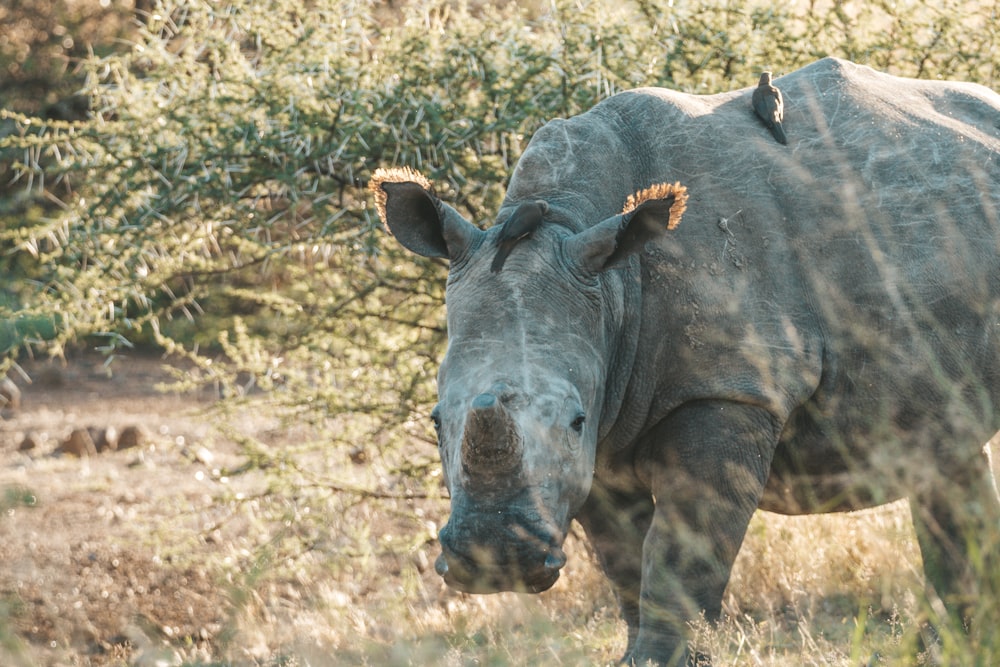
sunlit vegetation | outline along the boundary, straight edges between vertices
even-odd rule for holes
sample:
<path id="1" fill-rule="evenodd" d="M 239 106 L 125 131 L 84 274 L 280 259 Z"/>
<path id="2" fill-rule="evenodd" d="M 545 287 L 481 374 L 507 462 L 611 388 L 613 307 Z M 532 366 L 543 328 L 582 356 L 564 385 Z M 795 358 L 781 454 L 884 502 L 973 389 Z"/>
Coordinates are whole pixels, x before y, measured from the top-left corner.
<path id="1" fill-rule="evenodd" d="M 286 618 L 292 643 L 260 639 L 264 664 L 293 664 L 296 645 L 324 645 L 349 664 L 497 664 L 611 662 L 624 644 L 610 592 L 592 567 L 582 539 L 569 545 L 583 565 L 542 602 L 511 597 L 481 599 L 441 593 L 430 568 L 436 525 L 447 511 L 428 419 L 437 364 L 446 343 L 443 304 L 445 264 L 406 255 L 382 230 L 364 187 L 379 166 L 412 166 L 431 178 L 440 195 L 478 224 L 489 225 L 513 166 L 533 131 L 551 117 L 576 114 L 616 91 L 650 84 L 703 94 L 751 86 L 764 68 L 784 73 L 827 55 L 845 57 L 895 74 L 972 81 L 995 87 L 1000 73 L 1000 3 L 953 1 L 880 3 L 633 0 L 472 3 L 423 0 L 384 3 L 361 0 L 162 0 L 114 19 L 79 19 L 83 1 L 40 26 L 18 21 L 0 43 L 0 63 L 13 78 L 61 68 L 64 83 L 41 97 L 24 94 L 0 110 L 0 370 L 16 374 L 23 359 L 97 347 L 112 358 L 139 346 L 161 350 L 177 370 L 174 388 L 209 387 L 221 397 L 215 418 L 223 435 L 239 445 L 244 463 L 224 474 L 255 474 L 263 481 L 257 497 L 218 497 L 268 531 L 237 569 L 219 561 L 232 586 L 229 632 L 198 640 L 198 660 L 240 659 L 236 640 L 280 626 L 266 612 L 276 582 L 310 589 Z M 788 537 L 802 525 L 757 519 L 743 560 L 727 602 L 731 620 L 698 636 L 727 664 L 857 664 L 913 644 L 920 559 L 895 509 L 883 516 L 830 526 L 821 538 Z M 907 545 L 901 558 L 878 553 L 899 547 L 857 536 L 858 552 L 835 556 L 830 568 L 865 563 L 867 577 L 822 569 L 803 576 L 803 557 L 782 560 L 822 539 L 832 549 L 872 523 Z M 274 420 L 273 433 L 295 431 L 292 442 L 239 426 L 247 407 Z M 18 646 L 1 622 L 16 611 L 0 599 L 0 646 Z M 333 628 L 326 634 L 301 630 L 305 623 Z M 107 3 L 93 2 L 89 16 L 102 16 Z M 980 664 L 975 656 L 959 656 L 953 664 Z"/>

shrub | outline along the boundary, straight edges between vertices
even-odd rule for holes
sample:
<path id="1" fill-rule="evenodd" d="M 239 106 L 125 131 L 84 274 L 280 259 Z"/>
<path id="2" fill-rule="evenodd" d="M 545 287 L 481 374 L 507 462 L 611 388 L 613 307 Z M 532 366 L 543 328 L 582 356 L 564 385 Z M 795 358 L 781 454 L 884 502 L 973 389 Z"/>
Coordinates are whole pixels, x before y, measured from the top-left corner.
<path id="1" fill-rule="evenodd" d="M 407 164 L 422 170 L 473 219 L 486 225 L 502 196 L 506 177 L 530 133 L 551 116 L 576 114 L 620 88 L 659 84 L 703 93 L 752 84 L 759 69 L 789 70 L 830 52 L 916 76 L 953 76 L 990 83 L 996 67 L 996 27 L 987 14 L 969 15 L 952 2 L 895 8 L 812 4 L 802 13 L 753 2 L 636 3 L 555 2 L 527 13 L 512 4 L 501 10 L 425 0 L 394 9 L 353 1 L 207 3 L 173 0 L 155 6 L 128 49 L 80 62 L 93 112 L 86 122 L 51 121 L 4 112 L 3 173 L 14 181 L 13 197 L 2 209 L 3 269 L 18 278 L 0 301 L 6 365 L 32 345 L 57 354 L 69 343 L 97 336 L 109 353 L 133 342 L 153 343 L 195 361 L 201 372 L 190 381 L 219 383 L 231 394 L 243 386 L 284 386 L 288 402 L 333 414 L 357 412 L 402 420 L 430 399 L 429 372 L 443 344 L 440 264 L 403 258 L 378 228 L 361 187 L 374 166 Z"/>
<path id="2" fill-rule="evenodd" d="M 994 85 L 1000 53 L 997 23 L 986 7 L 974 14 L 963 1 L 784 5 L 742 0 L 600 2 L 560 0 L 525 7 L 415 0 L 396 8 L 358 0 L 226 0 L 165 0 L 155 5 L 126 48 L 83 58 L 78 65 L 91 111 L 88 120 L 71 122 L 0 111 L 0 178 L 7 184 L 0 210 L 0 270 L 13 279 L 0 286 L 0 374 L 30 350 L 59 355 L 70 345 L 97 344 L 110 355 L 136 344 L 153 345 L 189 363 L 180 384 L 217 386 L 235 404 L 252 390 L 266 391 L 276 415 L 317 427 L 315 438 L 302 446 L 344 452 L 376 445 L 409 494 L 437 494 L 434 479 L 420 475 L 433 464 L 433 446 L 415 460 L 394 448 L 402 438 L 431 440 L 424 417 L 433 399 L 433 373 L 445 343 L 442 263 L 407 256 L 381 230 L 364 191 L 366 180 L 376 166 L 409 165 L 425 172 L 445 197 L 476 222 L 486 226 L 503 195 L 507 177 L 531 133 L 550 117 L 574 115 L 620 89 L 656 84 L 704 94 L 754 84 L 760 70 L 788 71 L 826 55 L 840 55 L 902 75 L 958 78 Z M 278 452 L 244 437 L 249 466 L 271 464 L 276 495 L 309 484 L 351 490 L 350 483 L 305 474 L 293 451 Z M 361 498 L 375 500 L 371 489 L 353 489 Z"/>

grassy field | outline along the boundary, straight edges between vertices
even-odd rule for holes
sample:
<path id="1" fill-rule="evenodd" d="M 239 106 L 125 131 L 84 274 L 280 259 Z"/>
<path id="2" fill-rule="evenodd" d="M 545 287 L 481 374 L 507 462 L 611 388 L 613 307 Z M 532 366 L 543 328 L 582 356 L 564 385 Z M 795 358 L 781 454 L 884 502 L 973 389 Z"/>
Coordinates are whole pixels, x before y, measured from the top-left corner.
<path id="1" fill-rule="evenodd" d="M 616 90 L 651 84 L 707 93 L 751 85 L 764 67 L 781 74 L 829 53 L 899 74 L 976 81 L 997 87 L 997 3 L 948 0 L 930 3 L 760 2 L 443 2 L 423 0 L 306 2 L 269 1 L 21 0 L 0 6 L 4 107 L 49 118 L 3 120 L 0 149 L 0 340 L 5 345 L 57 336 L 54 351 L 102 336 L 109 349 L 149 343 L 188 349 L 199 362 L 267 382 L 284 404 L 264 392 L 222 406 L 218 390 L 179 394 L 159 390 L 171 378 L 159 358 L 76 356 L 67 363 L 24 361 L 23 407 L 0 415 L 0 665 L 611 665 L 625 650 L 625 631 L 613 596 L 578 528 L 568 538 L 569 563 L 555 588 L 539 596 L 468 596 L 446 588 L 432 568 L 449 509 L 426 419 L 409 414 L 432 403 L 430 381 L 444 344 L 443 271 L 434 263 L 416 264 L 380 231 L 363 186 L 374 166 L 420 166 L 439 183 L 443 197 L 479 222 L 488 222 L 526 138 L 545 120 L 578 112 Z M 926 659 L 917 649 L 923 575 L 907 506 L 899 504 L 856 514 L 790 518 L 761 513 L 754 518 L 726 594 L 721 624 L 695 626 L 695 645 L 722 665 L 911 665 Z M 150 434 L 140 447 L 79 458 L 54 453 L 74 429 L 137 426 Z M 1000 649 L 946 636 L 937 664 L 1000 665 Z M 84 117 L 79 91 L 90 93 L 92 122 L 69 126 L 65 120 Z M 366 437 L 372 423 L 386 424 L 382 439 Z M 308 398 L 322 408 L 294 413 Z"/>
<path id="2" fill-rule="evenodd" d="M 7 665 L 554 665 L 613 664 L 624 650 L 625 632 L 612 595 L 578 529 L 568 540 L 569 565 L 555 588 L 542 595 L 471 596 L 448 590 L 433 571 L 436 530 L 448 516 L 444 493 L 414 493 L 387 476 L 389 461 L 377 451 L 304 455 L 289 487 L 276 489 L 274 471 L 255 469 L 239 475 L 247 456 L 236 444 L 240 432 L 289 452 L 308 438 L 308 428 L 280 425 L 253 401 L 229 418 L 228 437 L 220 434 L 211 396 L 162 394 L 154 387 L 165 378 L 159 360 L 140 357 L 115 361 L 111 376 L 99 358 L 82 357 L 66 365 L 42 363 L 27 366 L 35 381 L 24 389 L 24 407 L 0 423 L 0 663 Z M 696 626 L 696 646 L 712 654 L 717 665 L 814 665 L 917 664 L 914 647 L 922 573 L 907 506 L 898 504 L 857 514 L 791 518 L 761 513 L 754 518 L 725 598 L 724 620 L 717 627 Z M 74 426 L 123 427 L 141 423 L 151 435 L 143 447 L 82 458 L 51 454 Z M 40 444 L 28 453 L 17 450 L 29 431 Z M 323 475 L 334 475 L 341 489 L 322 488 Z M 427 444 L 414 444 L 413 457 L 425 457 Z"/>

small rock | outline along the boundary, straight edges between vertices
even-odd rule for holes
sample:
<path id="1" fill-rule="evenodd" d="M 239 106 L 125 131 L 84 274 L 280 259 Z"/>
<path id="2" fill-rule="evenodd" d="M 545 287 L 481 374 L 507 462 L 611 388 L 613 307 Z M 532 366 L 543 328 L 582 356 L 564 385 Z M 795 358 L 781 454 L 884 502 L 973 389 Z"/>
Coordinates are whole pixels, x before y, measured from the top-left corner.
<path id="1" fill-rule="evenodd" d="M 97 453 L 96 446 L 87 429 L 79 428 L 73 430 L 70 435 L 60 446 L 57 451 L 61 453 L 68 454 L 79 457 L 94 455 Z"/>
<path id="2" fill-rule="evenodd" d="M 19 389 L 7 376 L 0 380 L 0 408 L 15 410 L 19 409 L 21 404 L 21 393 Z"/>
<path id="3" fill-rule="evenodd" d="M 129 468 L 134 468 L 143 467 L 149 469 L 155 468 L 155 463 L 151 460 L 147 461 L 143 450 L 139 450 L 137 456 L 127 464 Z"/>
<path id="4" fill-rule="evenodd" d="M 145 427 L 141 425 L 136 425 L 124 427 L 117 441 L 117 449 L 121 450 L 145 446 L 149 441 L 151 437 L 150 431 Z"/>
<path id="5" fill-rule="evenodd" d="M 34 432 L 28 431 L 24 436 L 18 447 L 18 451 L 29 451 L 38 448 L 42 443 L 40 438 Z"/>
<path id="6" fill-rule="evenodd" d="M 96 451 L 100 453 L 106 450 L 113 451 L 117 448 L 118 440 L 118 435 L 117 430 L 113 425 L 106 428 L 90 427 L 86 428 L 95 445 Z"/>
<path id="7" fill-rule="evenodd" d="M 183 658 L 175 651 L 167 646 L 161 646 L 159 647 L 150 647 L 141 651 L 132 659 L 131 664 L 134 667 L 177 667 L 184 664 Z"/>
<path id="8" fill-rule="evenodd" d="M 183 664 L 183 660 L 179 654 L 169 647 L 156 642 L 148 635 L 154 631 L 148 627 L 149 633 L 137 624 L 129 624 L 123 631 L 124 635 L 138 651 L 133 657 L 129 664 L 133 667 L 173 667 Z"/>
<path id="9" fill-rule="evenodd" d="M 214 460 L 214 454 L 205 447 L 199 447 L 194 454 L 194 459 L 199 462 L 210 467 Z"/>
<path id="10" fill-rule="evenodd" d="M 419 573 L 423 574 L 430 569 L 430 562 L 424 549 L 421 549 L 416 552 L 415 563 Z"/>

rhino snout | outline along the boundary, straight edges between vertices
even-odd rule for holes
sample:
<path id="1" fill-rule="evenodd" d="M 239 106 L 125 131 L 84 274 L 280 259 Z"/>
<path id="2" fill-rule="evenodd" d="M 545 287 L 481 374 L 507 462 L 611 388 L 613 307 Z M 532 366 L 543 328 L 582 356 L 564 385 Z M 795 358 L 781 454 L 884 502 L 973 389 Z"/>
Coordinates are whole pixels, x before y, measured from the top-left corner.
<path id="1" fill-rule="evenodd" d="M 544 567 L 548 570 L 558 572 L 566 564 L 567 560 L 565 553 L 560 547 L 553 547 L 546 556 L 544 563 Z"/>
<path id="2" fill-rule="evenodd" d="M 442 552 L 435 562 L 435 570 L 449 586 L 468 593 L 488 593 L 504 591 L 516 591 L 536 593 L 546 590 L 554 584 L 567 561 L 566 556 L 555 537 L 544 540 L 519 540 L 503 530 L 493 531 L 491 540 L 445 526 L 439 536 Z"/>

